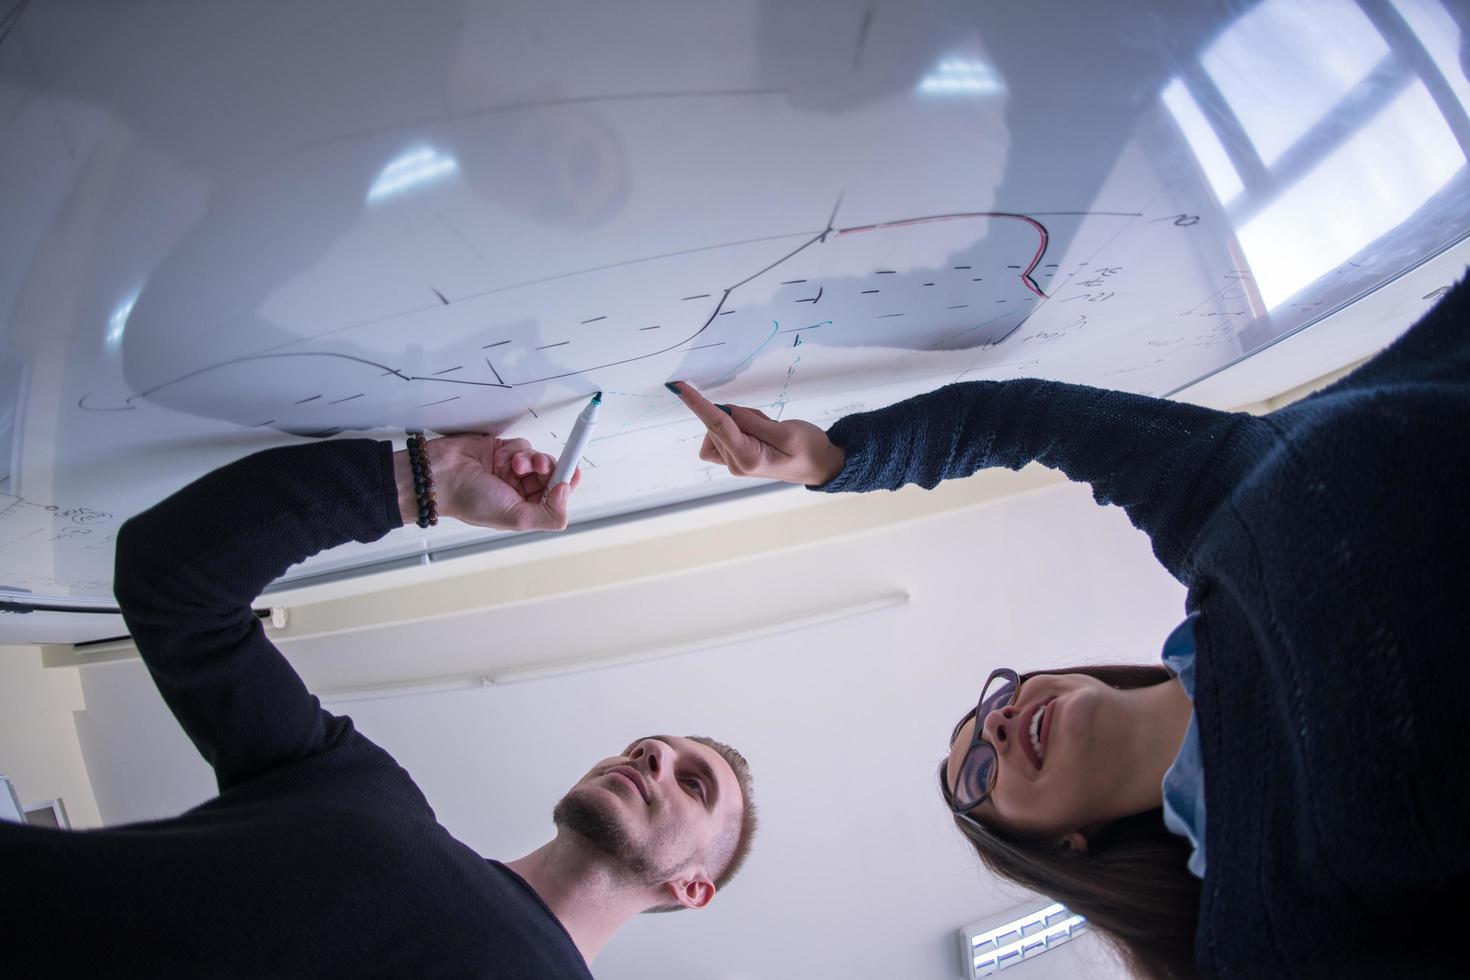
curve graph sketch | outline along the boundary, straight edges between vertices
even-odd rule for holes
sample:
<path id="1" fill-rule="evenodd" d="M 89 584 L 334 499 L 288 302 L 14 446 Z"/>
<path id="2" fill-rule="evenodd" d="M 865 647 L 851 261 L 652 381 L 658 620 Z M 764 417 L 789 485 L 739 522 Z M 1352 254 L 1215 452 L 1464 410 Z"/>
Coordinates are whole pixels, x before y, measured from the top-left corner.
<path id="1" fill-rule="evenodd" d="M 635 387 L 619 374 L 652 372 L 642 387 L 678 376 L 720 387 L 755 369 L 781 333 L 806 332 L 800 341 L 819 348 L 918 351 L 989 349 L 1010 339 L 1046 300 L 1061 263 L 1048 261 L 1049 223 L 1067 222 L 1071 238 L 1086 218 L 1116 226 L 1138 217 L 1130 213 L 1034 215 L 999 212 L 959 212 L 840 227 L 833 223 L 789 246 L 792 234 L 653 258 L 486 292 L 327 332 L 321 336 L 211 362 L 208 342 L 192 346 L 181 326 L 153 315 L 146 291 L 132 313 L 123 357 L 134 392 L 120 397 L 93 390 L 79 397 L 78 408 L 93 412 L 127 411 L 144 402 L 237 424 L 316 436 L 403 426 L 441 429 L 534 416 L 552 389 Z"/>

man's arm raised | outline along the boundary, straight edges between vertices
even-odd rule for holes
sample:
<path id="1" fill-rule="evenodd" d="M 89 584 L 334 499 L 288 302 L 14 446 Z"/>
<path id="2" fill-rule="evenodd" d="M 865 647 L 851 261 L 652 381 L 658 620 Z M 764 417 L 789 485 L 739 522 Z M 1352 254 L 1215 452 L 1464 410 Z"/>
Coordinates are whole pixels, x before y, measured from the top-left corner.
<path id="1" fill-rule="evenodd" d="M 251 606 L 265 587 L 292 565 L 320 551 L 351 540 L 370 543 L 418 514 L 407 454 L 394 454 L 388 442 L 340 440 L 260 452 L 211 472 L 124 524 L 117 539 L 115 592 L 131 634 L 166 703 L 215 773 L 221 790 L 322 750 L 335 734 L 327 715 L 265 633 Z M 540 500 L 555 461 L 523 441 L 474 435 L 435 439 L 429 445 L 441 514 L 478 525 L 507 529 L 560 529 L 566 525 L 567 498 L 579 477 Z"/>

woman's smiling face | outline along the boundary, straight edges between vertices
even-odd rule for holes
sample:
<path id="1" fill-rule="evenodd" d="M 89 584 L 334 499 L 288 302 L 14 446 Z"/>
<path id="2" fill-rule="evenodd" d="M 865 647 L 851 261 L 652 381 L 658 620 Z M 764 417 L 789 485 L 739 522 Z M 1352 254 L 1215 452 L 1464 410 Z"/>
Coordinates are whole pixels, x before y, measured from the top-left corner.
<path id="1" fill-rule="evenodd" d="M 1115 812 L 1118 802 L 1116 791 L 1133 764 L 1129 728 L 1132 692 L 1116 689 L 1091 676 L 1075 674 L 1034 674 L 1022 684 L 1015 703 L 979 719 L 982 738 L 994 748 L 996 757 L 991 795 L 969 813 L 981 822 L 1029 837 L 1059 839 L 1127 814 Z M 970 716 L 961 726 L 952 742 L 945 773 L 953 787 L 978 721 Z"/>

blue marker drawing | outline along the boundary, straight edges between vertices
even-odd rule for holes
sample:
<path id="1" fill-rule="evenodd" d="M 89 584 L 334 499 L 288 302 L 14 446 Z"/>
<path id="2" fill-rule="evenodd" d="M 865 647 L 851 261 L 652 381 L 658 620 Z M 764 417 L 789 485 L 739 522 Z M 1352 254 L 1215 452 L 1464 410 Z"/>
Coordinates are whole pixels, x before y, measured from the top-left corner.
<path id="1" fill-rule="evenodd" d="M 781 420 L 788 400 L 789 389 L 798 364 L 802 361 L 801 355 L 798 354 L 790 365 L 781 391 L 774 402 L 768 406 L 776 409 L 776 420 Z"/>
<path id="2" fill-rule="evenodd" d="M 739 362 L 728 372 L 709 384 L 712 387 L 721 383 L 731 378 L 742 368 L 766 349 L 779 331 L 779 323 L 773 320 L 773 330 L 763 343 L 750 355 Z"/>

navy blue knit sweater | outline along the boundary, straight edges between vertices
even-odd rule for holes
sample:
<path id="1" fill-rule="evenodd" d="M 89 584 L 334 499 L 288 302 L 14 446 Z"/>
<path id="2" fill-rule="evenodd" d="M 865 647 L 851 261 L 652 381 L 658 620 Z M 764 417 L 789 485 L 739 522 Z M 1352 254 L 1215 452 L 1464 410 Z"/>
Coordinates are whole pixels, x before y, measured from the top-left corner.
<path id="1" fill-rule="evenodd" d="M 1199 612 L 1196 701 L 1206 777 L 1209 866 L 1203 885 L 1195 947 L 1197 964 L 1206 974 L 1237 977 L 1443 975 L 1464 967 L 1463 939 L 1449 912 L 1470 886 L 1470 782 L 1460 751 L 1459 713 L 1470 686 L 1470 587 L 1470 288 L 1463 281 L 1406 335 L 1346 378 L 1282 410 L 1256 417 L 1088 387 L 1032 380 L 959 384 L 837 422 L 828 435 L 847 453 L 846 467 L 823 491 L 861 491 L 938 483 L 996 465 L 1016 469 L 1035 460 L 1091 485 L 1097 502 L 1122 506 L 1167 569 L 1188 587 L 1187 609 Z"/>
<path id="2" fill-rule="evenodd" d="M 349 540 L 373 541 L 400 524 L 390 445 L 363 439 L 263 451 L 209 474 L 124 525 L 117 542 L 116 594 L 141 656 L 171 710 L 216 773 L 220 795 L 175 818 L 71 833 L 0 823 L 0 975 L 19 977 L 393 977 L 590 978 L 584 960 L 561 924 L 528 885 L 508 868 L 483 858 L 448 833 L 406 771 L 344 718 L 324 711 L 264 632 L 250 605 L 267 584 L 304 557 Z"/>

